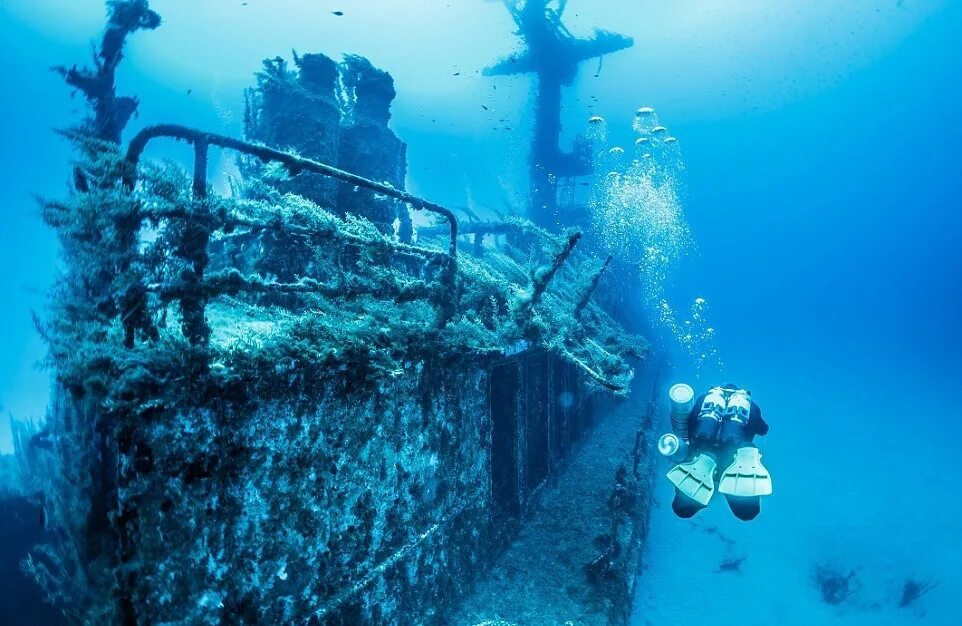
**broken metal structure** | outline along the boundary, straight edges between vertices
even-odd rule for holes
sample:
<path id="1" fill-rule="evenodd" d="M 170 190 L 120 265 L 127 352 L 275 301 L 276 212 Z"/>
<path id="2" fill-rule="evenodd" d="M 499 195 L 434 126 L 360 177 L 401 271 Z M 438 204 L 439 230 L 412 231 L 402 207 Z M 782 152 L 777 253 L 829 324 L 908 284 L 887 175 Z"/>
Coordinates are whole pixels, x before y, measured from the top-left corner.
<path id="1" fill-rule="evenodd" d="M 511 540 L 545 484 L 561 470 L 608 392 L 625 394 L 633 375 L 631 361 L 646 356 L 645 340 L 626 334 L 591 298 L 604 267 L 576 251 L 579 231 L 557 236 L 526 222 L 460 230 L 453 212 L 381 181 L 406 170 L 404 144 L 384 139 L 394 81 L 356 56 L 341 70 L 323 55 L 303 55 L 294 74 L 273 59 L 261 91 L 250 95 L 248 132 L 291 137 L 298 120 L 311 119 L 323 139 L 310 151 L 338 156 L 337 163 L 292 153 L 290 144 L 266 145 L 170 124 L 146 127 L 122 151 L 116 138 L 123 126 L 91 124 L 69 135 L 80 151 L 73 190 L 64 200 L 44 202 L 44 218 L 63 242 L 63 275 L 51 293 L 51 309 L 40 324 L 57 379 L 47 424 L 49 447 L 30 449 L 29 488 L 45 512 L 51 540 L 33 551 L 25 568 L 75 623 L 443 623 L 446 614 Z M 111 1 L 105 41 L 118 56 L 128 33 L 160 21 L 143 0 Z M 235 150 L 257 162 L 243 164 L 244 183 L 229 197 L 209 193 L 207 174 L 210 147 Z M 413 242 L 387 231 L 385 217 L 401 213 L 393 203 L 438 214 L 443 226 L 424 229 Z M 157 137 L 186 141 L 193 149 L 192 172 L 143 160 L 144 149 Z M 110 118 L 114 64 L 103 75 L 109 86 L 87 93 L 97 120 Z M 343 166 L 385 146 L 390 154 L 376 164 L 392 176 L 361 175 Z M 345 71 L 355 91 L 340 108 L 330 108 L 331 71 Z M 519 245 L 482 246 L 483 235 L 510 231 Z M 458 238 L 474 236 L 474 254 L 458 254 Z M 100 74 L 80 69 L 65 78 Z M 275 177 L 278 164 L 289 180 Z"/>
<path id="2" fill-rule="evenodd" d="M 590 174 L 590 156 L 585 146 L 575 146 L 574 152 L 566 152 L 560 147 L 562 99 L 562 88 L 572 84 L 582 62 L 632 47 L 633 38 L 597 28 L 590 38 L 578 38 L 561 22 L 568 0 L 502 0 L 518 28 L 517 33 L 524 43 L 524 49 L 485 69 L 484 75 L 495 76 L 534 73 L 538 79 L 534 105 L 534 131 L 529 159 L 529 217 L 538 225 L 553 231 L 570 224 L 571 220 L 558 212 L 558 191 L 559 179 Z"/>

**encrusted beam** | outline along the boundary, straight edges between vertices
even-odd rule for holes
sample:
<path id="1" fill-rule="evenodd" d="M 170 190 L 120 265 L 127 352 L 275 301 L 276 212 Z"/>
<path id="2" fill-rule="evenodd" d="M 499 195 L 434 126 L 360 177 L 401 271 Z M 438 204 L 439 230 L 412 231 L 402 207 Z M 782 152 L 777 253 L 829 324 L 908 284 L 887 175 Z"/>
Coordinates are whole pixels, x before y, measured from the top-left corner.
<path id="1" fill-rule="evenodd" d="M 583 312 L 597 288 L 600 282 L 602 276 L 609 266 L 613 258 L 610 254 L 603 264 L 592 277 L 592 278 L 577 304 L 574 311 L 575 319 L 580 319 Z"/>
<path id="2" fill-rule="evenodd" d="M 341 297 L 354 297 L 367 294 L 388 294 L 396 301 L 401 302 L 431 298 L 432 288 L 423 281 L 412 281 L 406 285 L 395 285 L 380 283 L 368 285 L 348 284 L 328 284 L 306 277 L 291 283 L 267 281 L 255 276 L 246 276 L 234 268 L 209 275 L 200 283 L 182 281 L 171 284 L 151 284 L 146 287 L 146 291 L 159 294 L 162 299 L 171 300 L 183 298 L 191 294 L 199 295 L 205 299 L 222 295 L 235 295 L 242 292 L 252 293 L 319 294 L 332 298 Z"/>
<path id="3" fill-rule="evenodd" d="M 524 232 L 524 227 L 520 224 L 509 222 L 500 222 L 482 221 L 459 225 L 459 236 L 468 235 L 482 235 L 496 234 L 496 235 L 520 232 Z M 439 227 L 425 227 L 418 229 L 418 235 L 432 236 L 444 233 Z"/>
<path id="4" fill-rule="evenodd" d="M 265 221 L 248 218 L 238 214 L 221 211 L 210 215 L 213 229 L 223 229 L 226 233 L 230 229 L 244 228 L 254 232 L 268 230 L 282 230 L 292 234 L 316 240 L 335 237 L 360 246 L 385 246 L 391 249 L 393 253 L 426 259 L 448 258 L 444 252 L 393 241 L 386 238 L 370 240 L 349 232 L 331 229 L 314 228 L 275 220 Z M 183 210 L 166 210 L 156 211 L 145 207 L 142 212 L 146 218 L 161 220 L 181 220 L 191 217 L 190 212 Z"/>
<path id="5" fill-rule="evenodd" d="M 621 393 L 627 391 L 624 386 L 612 382 L 587 364 L 586 362 L 575 355 L 568 350 L 564 350 L 563 353 L 565 357 L 578 367 L 592 379 L 604 388 L 616 393 Z"/>
<path id="6" fill-rule="evenodd" d="M 568 235 L 564 245 L 554 256 L 550 264 L 538 268 L 531 273 L 531 285 L 527 294 L 520 299 L 518 311 L 519 315 L 526 316 L 535 305 L 539 302 L 556 273 L 569 257 L 575 246 L 582 236 L 581 231 L 571 231 Z"/>

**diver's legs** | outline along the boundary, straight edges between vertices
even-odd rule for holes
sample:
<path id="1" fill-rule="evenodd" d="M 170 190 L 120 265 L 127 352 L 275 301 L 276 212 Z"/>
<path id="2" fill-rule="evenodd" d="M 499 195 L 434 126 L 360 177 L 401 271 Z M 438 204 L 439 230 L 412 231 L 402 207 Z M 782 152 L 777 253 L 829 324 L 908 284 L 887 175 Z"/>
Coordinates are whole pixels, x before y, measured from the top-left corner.
<path id="1" fill-rule="evenodd" d="M 753 520 L 760 512 L 760 496 L 746 497 L 739 497 L 725 494 L 726 499 L 734 515 L 741 520 L 746 521 Z"/>
<path id="2" fill-rule="evenodd" d="M 672 508 L 676 515 L 681 518 L 690 518 L 706 506 L 684 494 L 676 488 L 674 498 L 672 504 Z"/>

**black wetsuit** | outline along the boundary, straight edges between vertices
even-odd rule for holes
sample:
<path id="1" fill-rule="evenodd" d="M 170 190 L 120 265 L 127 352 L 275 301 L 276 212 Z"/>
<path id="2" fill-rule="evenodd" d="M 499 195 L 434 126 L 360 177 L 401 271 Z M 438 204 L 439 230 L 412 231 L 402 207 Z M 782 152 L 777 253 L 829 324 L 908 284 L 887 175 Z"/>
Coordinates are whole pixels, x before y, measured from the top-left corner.
<path id="1" fill-rule="evenodd" d="M 752 400 L 748 421 L 744 428 L 732 431 L 738 436 L 732 441 L 723 442 L 720 438 L 699 439 L 696 434 L 698 431 L 700 411 L 707 393 L 695 398 L 694 406 L 688 417 L 688 424 L 690 440 L 690 458 L 702 453 L 707 453 L 718 461 L 732 458 L 736 449 L 747 446 L 754 446 L 754 437 L 767 435 L 770 427 L 763 418 L 759 405 Z M 760 511 L 759 497 L 743 498 L 725 496 L 735 516 L 743 520 L 750 520 L 757 516 Z M 677 490 L 672 504 L 673 511 L 680 517 L 689 518 L 703 508 L 701 504 L 686 496 Z"/>

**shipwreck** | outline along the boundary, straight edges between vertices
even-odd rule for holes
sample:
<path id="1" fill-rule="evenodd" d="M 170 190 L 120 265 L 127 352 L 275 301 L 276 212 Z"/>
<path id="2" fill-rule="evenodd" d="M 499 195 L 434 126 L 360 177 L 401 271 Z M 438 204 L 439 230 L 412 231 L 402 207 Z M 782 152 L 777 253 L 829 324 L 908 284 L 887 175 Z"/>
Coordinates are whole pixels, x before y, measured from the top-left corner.
<path id="1" fill-rule="evenodd" d="M 540 33 L 523 71 L 537 71 L 542 85 L 532 169 L 533 220 L 461 221 L 454 211 L 405 192 L 406 146 L 388 126 L 395 90 L 391 76 L 357 55 L 338 62 L 319 53 L 267 60 L 248 94 L 243 139 L 159 121 L 124 139 L 138 100 L 117 94 L 114 77 L 128 36 L 161 25 L 146 0 L 109 1 L 108 22 L 92 67 L 61 68 L 62 77 L 90 104 L 90 118 L 63 134 L 78 147 L 72 189 L 63 198 L 43 201 L 43 218 L 60 235 L 64 271 L 37 326 L 50 345 L 49 365 L 57 381 L 44 431 L 17 428 L 17 446 L 28 491 L 42 512 L 47 535 L 23 563 L 50 601 L 73 623 L 164 624 L 362 624 L 451 623 L 460 605 L 515 540 L 545 489 L 558 480 L 583 439 L 631 387 L 634 369 L 649 353 L 644 339 L 628 333 L 594 298 L 610 261 L 578 246 L 581 231 L 557 225 L 555 177 L 589 167 L 557 148 L 559 94 L 580 61 L 630 45 L 627 39 L 603 34 L 586 43 L 570 38 L 547 2 L 507 3 L 520 28 Z M 646 512 L 645 436 L 654 408 L 631 425 L 633 447 L 619 469 L 601 476 L 605 536 L 584 538 L 594 558 L 570 564 L 597 603 L 584 623 L 617 623 L 625 618 Z M 212 149 L 234 153 L 242 176 L 227 196 L 211 190 L 207 160 Z M 158 141 L 179 141 L 192 157 L 188 168 L 150 160 L 151 147 Z M 566 49 L 564 65 L 546 66 L 547 57 Z M 430 217 L 435 224 L 415 228 L 414 211 Z"/>

